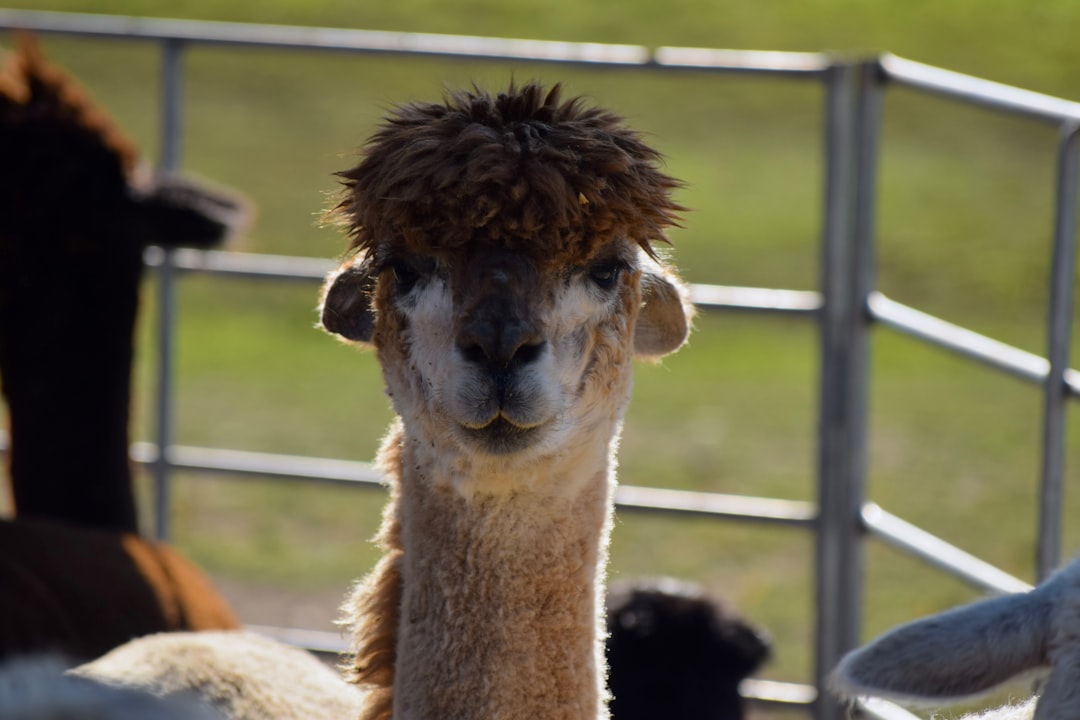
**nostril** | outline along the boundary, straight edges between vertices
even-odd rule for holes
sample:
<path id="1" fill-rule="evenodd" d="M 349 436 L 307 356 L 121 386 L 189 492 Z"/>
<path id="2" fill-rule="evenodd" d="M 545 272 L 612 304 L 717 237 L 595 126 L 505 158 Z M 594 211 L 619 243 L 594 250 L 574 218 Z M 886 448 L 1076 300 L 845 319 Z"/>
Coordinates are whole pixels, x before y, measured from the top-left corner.
<path id="1" fill-rule="evenodd" d="M 502 371 L 532 363 L 541 355 L 546 344 L 533 325 L 514 317 L 494 317 L 487 316 L 474 318 L 461 329 L 456 340 L 457 348 L 466 362 L 487 368 L 492 371 Z"/>
<path id="2" fill-rule="evenodd" d="M 475 364 L 487 364 L 489 355 L 482 346 L 478 343 L 472 344 L 459 344 L 459 349 L 463 357 L 467 362 Z"/>
<path id="3" fill-rule="evenodd" d="M 530 364 L 538 359 L 547 345 L 544 341 L 533 343 L 523 343 L 511 352 L 499 352 L 490 350 L 480 343 L 469 344 L 465 343 L 458 344 L 458 348 L 465 361 L 473 364 L 503 367 L 518 367 Z"/>
<path id="4" fill-rule="evenodd" d="M 543 341 L 538 342 L 524 343 L 517 348 L 512 357 L 510 363 L 517 366 L 531 364 L 539 358 L 547 344 Z"/>

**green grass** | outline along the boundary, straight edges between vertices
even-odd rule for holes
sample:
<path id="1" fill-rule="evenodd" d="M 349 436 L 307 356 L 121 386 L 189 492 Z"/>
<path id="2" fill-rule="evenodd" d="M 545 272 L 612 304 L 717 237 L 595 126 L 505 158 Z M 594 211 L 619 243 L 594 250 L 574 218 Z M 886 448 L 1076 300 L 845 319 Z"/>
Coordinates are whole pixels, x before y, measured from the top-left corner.
<path id="1" fill-rule="evenodd" d="M 258 206 L 258 216 L 239 250 L 333 257 L 345 241 L 316 222 L 335 181 L 384 109 L 394 102 L 438 96 L 446 85 L 501 85 L 511 77 L 558 81 L 622 112 L 666 154 L 670 171 L 688 183 L 679 199 L 693 210 L 673 237 L 677 264 L 692 281 L 815 289 L 821 216 L 821 88 L 789 80 L 566 68 L 195 47 L 187 56 L 184 168 L 244 190 Z M 1080 100 L 1080 46 L 1069 33 L 1080 21 L 1080 5 L 1067 0 L 1044 2 L 818 0 L 763 3 L 525 2 L 402 0 L 391 3 L 193 0 L 168 5 L 174 17 L 577 40 L 788 50 L 890 51 L 919 61 Z M 1055 129 L 895 89 L 887 99 L 880 173 L 879 250 L 881 288 L 896 298 L 1038 353 L 1044 350 L 1043 312 L 1052 217 Z M 1031 571 L 1041 406 L 1038 390 L 879 329 L 873 336 L 869 489 L 871 497 L 890 510 L 1027 578 Z M 315 287 L 193 277 L 182 280 L 177 362 L 179 442 L 367 460 L 390 416 L 373 357 L 340 345 L 314 331 Z M 734 315 L 701 316 L 690 346 L 658 366 L 642 366 L 622 445 L 621 476 L 628 483 L 802 499 L 814 498 L 818 349 L 813 327 L 796 320 Z M 371 565 L 381 495 L 365 491 L 186 476 L 176 488 L 175 524 L 177 544 L 214 573 L 309 588 L 341 587 Z M 681 521 L 628 514 L 618 520 L 612 555 L 612 575 L 669 574 L 699 578 L 772 631 L 779 655 L 768 674 L 782 679 L 808 679 L 812 625 L 811 538 L 802 531 L 699 520 Z M 152 160 L 157 155 L 157 53 L 149 44 L 46 38 L 49 55 L 75 71 Z M 897 622 L 975 597 L 975 592 L 883 547 L 873 546 L 868 555 L 865 633 L 871 635 Z M 158 4 L 142 0 L 33 0 L 8 6 L 158 16 Z M 152 298 L 148 293 L 140 341 L 138 433 L 150 436 Z M 1075 516 L 1078 436 L 1070 431 L 1065 517 Z M 1066 551 L 1080 547 L 1080 527 L 1066 528 Z"/>

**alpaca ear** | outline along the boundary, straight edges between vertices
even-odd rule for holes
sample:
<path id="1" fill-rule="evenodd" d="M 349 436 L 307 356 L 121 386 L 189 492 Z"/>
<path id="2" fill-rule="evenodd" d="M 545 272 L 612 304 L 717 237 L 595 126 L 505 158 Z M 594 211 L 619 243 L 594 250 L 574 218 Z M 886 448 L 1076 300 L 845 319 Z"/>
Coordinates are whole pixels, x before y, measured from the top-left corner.
<path id="1" fill-rule="evenodd" d="M 367 255 L 363 255 L 343 265 L 329 274 L 324 282 L 320 310 L 322 329 L 349 340 L 365 343 L 371 343 L 375 322 L 375 314 L 372 303 L 377 276 Z"/>
<path id="2" fill-rule="evenodd" d="M 197 180 L 176 175 L 163 175 L 152 178 L 139 178 L 132 193 L 135 209 L 133 216 L 137 224 L 138 236 L 162 247 L 191 247 L 204 249 L 222 245 L 245 230 L 250 224 L 253 214 L 253 203 L 235 192 L 204 180 Z"/>
<path id="3" fill-rule="evenodd" d="M 1037 591 L 987 599 L 898 627 L 845 657 L 832 674 L 830 688 L 841 697 L 872 696 L 910 703 L 934 703 L 980 696 L 1014 677 L 1047 664 L 1046 647 L 1053 606 L 1048 594 Z"/>
<path id="4" fill-rule="evenodd" d="M 635 356 L 645 359 L 655 359 L 673 352 L 682 346 L 687 339 L 694 311 L 685 286 L 674 274 L 658 266 L 645 267 L 641 282 L 643 304 L 637 320 L 634 339 Z"/>

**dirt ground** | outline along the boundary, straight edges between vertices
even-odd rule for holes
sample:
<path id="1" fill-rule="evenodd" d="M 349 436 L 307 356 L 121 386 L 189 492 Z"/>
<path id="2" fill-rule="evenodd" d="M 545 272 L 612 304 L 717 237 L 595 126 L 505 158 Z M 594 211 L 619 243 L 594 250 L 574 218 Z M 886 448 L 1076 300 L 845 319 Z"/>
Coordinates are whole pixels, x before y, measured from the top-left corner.
<path id="1" fill-rule="evenodd" d="M 338 616 L 338 610 L 348 588 L 317 590 L 298 590 L 274 585 L 246 582 L 224 577 L 214 576 L 213 581 L 245 624 L 307 629 L 338 633 L 334 621 Z"/>

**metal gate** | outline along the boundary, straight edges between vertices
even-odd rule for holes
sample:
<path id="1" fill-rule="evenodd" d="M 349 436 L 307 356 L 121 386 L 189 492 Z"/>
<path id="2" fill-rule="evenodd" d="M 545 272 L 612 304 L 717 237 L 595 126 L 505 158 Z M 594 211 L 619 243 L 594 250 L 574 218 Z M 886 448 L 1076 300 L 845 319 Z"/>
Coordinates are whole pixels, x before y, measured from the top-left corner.
<path id="1" fill-rule="evenodd" d="M 1014 592 L 1030 586 L 889 513 L 865 499 L 869 329 L 877 323 L 1043 387 L 1040 511 L 1035 567 L 1041 579 L 1059 563 L 1065 415 L 1068 400 L 1080 393 L 1080 374 L 1069 368 L 1075 248 L 1080 104 L 973 78 L 887 55 L 854 62 L 816 53 L 757 52 L 559 42 L 99 16 L 0 9 L 0 28 L 158 43 L 161 50 L 161 169 L 176 169 L 180 153 L 184 55 L 189 46 L 204 45 L 433 56 L 676 72 L 738 73 L 799 80 L 820 86 L 824 99 L 824 189 L 820 255 L 820 292 L 694 284 L 691 296 L 700 308 L 802 315 L 818 326 L 820 335 L 817 502 L 809 502 L 622 486 L 615 499 L 620 510 L 732 518 L 803 527 L 816 536 L 815 687 L 758 681 L 748 685 L 748 694 L 762 702 L 804 707 L 821 720 L 843 717 L 844 707 L 816 690 L 844 652 L 858 644 L 863 576 L 862 546 L 865 536 L 878 538 L 989 592 Z M 1060 129 L 1055 190 L 1054 240 L 1047 315 L 1049 344 L 1044 358 L 894 302 L 876 289 L 875 256 L 876 169 L 883 97 L 891 84 L 1053 124 Z M 235 253 L 150 249 L 145 260 L 158 271 L 156 435 L 154 443 L 136 443 L 132 457 L 151 468 L 155 481 L 155 525 L 158 536 L 169 536 L 170 476 L 179 470 L 378 486 L 378 477 L 368 463 L 179 446 L 174 443 L 173 339 L 178 311 L 174 287 L 185 272 L 318 283 L 332 264 L 322 260 Z M 280 637 L 318 646 L 324 639 L 311 634 L 278 629 Z M 880 716 L 902 716 L 906 713 L 885 703 L 872 703 L 861 709 Z"/>

